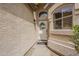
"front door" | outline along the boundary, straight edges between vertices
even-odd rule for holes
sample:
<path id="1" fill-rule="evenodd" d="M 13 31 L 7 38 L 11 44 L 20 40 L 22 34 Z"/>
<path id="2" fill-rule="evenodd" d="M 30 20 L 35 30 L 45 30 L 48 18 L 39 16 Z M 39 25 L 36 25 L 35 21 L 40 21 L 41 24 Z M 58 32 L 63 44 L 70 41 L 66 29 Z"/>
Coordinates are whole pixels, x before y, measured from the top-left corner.
<path id="1" fill-rule="evenodd" d="M 43 20 L 41 21 L 39 21 L 40 30 L 41 32 L 40 37 L 42 41 L 45 40 L 47 41 L 47 21 L 45 20 L 46 21 Z"/>

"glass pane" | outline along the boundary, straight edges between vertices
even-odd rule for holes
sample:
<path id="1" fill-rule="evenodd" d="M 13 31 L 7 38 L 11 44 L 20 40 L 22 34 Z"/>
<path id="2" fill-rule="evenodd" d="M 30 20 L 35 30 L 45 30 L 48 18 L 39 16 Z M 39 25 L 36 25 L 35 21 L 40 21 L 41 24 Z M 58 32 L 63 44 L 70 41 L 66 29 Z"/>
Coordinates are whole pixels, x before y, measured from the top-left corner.
<path id="1" fill-rule="evenodd" d="M 62 9 L 61 8 L 57 8 L 54 13 L 54 19 L 57 19 L 62 17 Z"/>
<path id="2" fill-rule="evenodd" d="M 72 11 L 65 11 L 64 13 L 63 11 L 63 16 L 65 16 L 72 15 Z"/>
<path id="3" fill-rule="evenodd" d="M 54 13 L 54 19 L 57 19 L 62 17 L 62 13 L 60 12 L 56 12 L 58 13 Z"/>
<path id="4" fill-rule="evenodd" d="M 48 14 L 41 14 L 40 19 L 39 17 L 40 20 L 45 19 L 46 19 L 47 15 Z"/>
<path id="5" fill-rule="evenodd" d="M 41 22 L 40 25 L 40 29 L 45 29 L 45 23 Z"/>
<path id="6" fill-rule="evenodd" d="M 61 29 L 62 27 L 62 19 L 55 21 L 54 22 L 54 29 Z"/>
<path id="7" fill-rule="evenodd" d="M 63 16 L 65 16 L 72 15 L 73 5 L 67 5 L 62 8 Z"/>
<path id="8" fill-rule="evenodd" d="M 71 29 L 72 27 L 72 15 L 71 17 L 63 18 L 63 28 L 66 29 Z"/>

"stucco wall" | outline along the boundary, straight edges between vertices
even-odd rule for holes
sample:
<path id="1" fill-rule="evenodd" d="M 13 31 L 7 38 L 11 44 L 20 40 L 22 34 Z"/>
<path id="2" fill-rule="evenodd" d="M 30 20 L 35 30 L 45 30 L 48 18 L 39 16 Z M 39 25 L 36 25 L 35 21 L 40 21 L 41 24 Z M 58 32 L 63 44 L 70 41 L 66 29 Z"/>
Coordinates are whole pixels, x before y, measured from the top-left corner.
<path id="1" fill-rule="evenodd" d="M 75 6 L 75 17 L 74 24 L 78 24 L 79 26 L 79 3 L 76 3 Z"/>
<path id="2" fill-rule="evenodd" d="M 0 55 L 15 55 L 13 56 L 18 55 L 24 55 L 25 53 L 26 52 L 27 52 L 30 47 L 35 43 L 37 38 L 36 39 L 37 35 L 38 34 L 36 34 L 33 22 L 33 15 L 31 11 L 28 6 L 27 4 L 26 6 L 23 4 L 0 4 Z"/>
<path id="3" fill-rule="evenodd" d="M 70 41 L 72 39 L 71 36 L 67 36 L 67 35 L 68 34 L 64 35 L 66 31 L 67 34 L 67 32 L 71 34 L 69 29 L 69 31 L 67 30 L 68 31 L 65 30 L 57 30 L 53 29 L 53 15 L 52 15 L 54 10 L 58 7 L 64 4 L 61 3 L 57 3 L 55 4 L 50 8 L 48 12 L 48 16 L 50 23 L 49 27 L 50 25 L 49 29 L 50 27 L 50 35 L 49 40 L 50 38 L 50 37 L 55 38 L 59 40 Z M 54 35 L 55 34 L 57 33 L 57 35 Z M 62 32 L 62 36 L 61 34 Z M 53 35 L 52 35 L 52 34 L 53 34 Z"/>
<path id="4" fill-rule="evenodd" d="M 50 30 L 51 32 L 53 29 L 53 25 L 52 27 L 53 23 L 53 15 L 52 15 L 54 10 L 61 5 L 63 4 L 61 3 L 57 3 L 53 5 L 48 11 L 48 18 L 50 22 L 50 28 L 49 26 Z"/>
<path id="5" fill-rule="evenodd" d="M 79 9 L 79 3 L 75 3 L 75 9 Z"/>
<path id="6" fill-rule="evenodd" d="M 52 48 L 51 49 L 56 51 L 64 55 L 77 55 L 77 53 L 74 48 L 74 44 L 72 42 L 72 34 L 73 36 L 72 30 L 57 30 L 53 29 L 53 15 L 52 14 L 55 9 L 60 6 L 64 4 L 61 3 L 57 3 L 55 4 L 50 8 L 48 12 L 48 16 L 50 24 L 50 29 L 49 33 L 50 31 L 49 35 L 50 34 L 48 42 L 48 47 Z M 74 11 L 73 25 L 74 24 L 79 24 L 79 15 L 74 15 L 79 12 L 77 11 L 75 11 L 75 9 L 78 9 L 79 5 L 79 4 L 74 4 L 75 7 Z M 67 49 L 67 50 L 66 51 L 66 49 Z"/>

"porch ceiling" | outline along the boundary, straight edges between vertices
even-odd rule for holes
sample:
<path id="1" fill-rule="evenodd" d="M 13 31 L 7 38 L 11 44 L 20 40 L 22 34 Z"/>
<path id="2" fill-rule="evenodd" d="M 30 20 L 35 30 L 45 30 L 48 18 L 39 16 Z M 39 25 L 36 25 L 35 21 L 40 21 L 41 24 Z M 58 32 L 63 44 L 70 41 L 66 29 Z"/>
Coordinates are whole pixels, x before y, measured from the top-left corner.
<path id="1" fill-rule="evenodd" d="M 33 11 L 39 10 L 39 9 L 44 9 L 45 6 L 47 7 L 45 9 L 47 9 L 48 10 L 54 3 L 28 3 L 29 6 L 32 8 Z M 47 4 L 48 4 L 48 5 Z M 46 5 L 47 5 L 47 6 Z"/>

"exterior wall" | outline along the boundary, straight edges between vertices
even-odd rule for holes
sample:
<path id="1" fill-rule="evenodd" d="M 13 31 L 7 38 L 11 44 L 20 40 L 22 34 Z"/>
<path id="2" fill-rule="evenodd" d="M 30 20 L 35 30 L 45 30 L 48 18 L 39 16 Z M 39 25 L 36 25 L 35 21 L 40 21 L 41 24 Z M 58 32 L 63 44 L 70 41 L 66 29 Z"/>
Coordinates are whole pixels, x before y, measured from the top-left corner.
<path id="1" fill-rule="evenodd" d="M 79 3 L 76 3 L 75 6 L 75 14 L 76 16 L 75 17 L 74 24 L 78 24 L 79 26 Z"/>
<path id="2" fill-rule="evenodd" d="M 74 44 L 71 41 L 72 41 L 72 35 L 73 35 L 73 33 L 72 30 L 55 30 L 53 29 L 53 15 L 52 14 L 55 9 L 60 6 L 63 5 L 62 3 L 57 3 L 53 5 L 51 8 L 49 9 L 48 14 L 50 14 L 48 15 L 49 21 L 50 22 L 50 25 L 49 26 L 50 26 L 50 31 L 49 32 L 50 32 L 49 34 L 51 35 L 49 36 L 48 45 L 51 49 L 57 50 L 58 52 L 62 53 L 63 55 L 76 55 L 77 54 L 74 48 Z M 75 8 L 74 8 L 74 17 L 73 17 L 73 24 L 79 24 L 79 15 L 78 16 L 75 16 L 76 14 L 79 14 L 78 12 L 79 12 L 79 11 L 75 11 L 75 9 L 79 9 L 79 4 L 75 4 Z M 68 51 L 70 51 L 69 54 Z M 62 41 L 63 43 L 61 43 Z M 66 51 L 65 49 L 67 49 Z M 51 43 L 51 42 L 53 42 Z M 55 43 L 55 42 L 57 42 Z M 59 45 L 57 46 L 57 45 Z M 59 47 L 57 48 L 57 47 Z M 57 44 L 56 43 L 57 43 Z M 69 48 L 70 47 L 70 48 Z"/>
<path id="3" fill-rule="evenodd" d="M 33 16 L 32 12 L 27 4 L 26 6 L 23 4 L 16 4 L 12 3 L 14 4 L 0 4 L 0 55 L 15 55 L 13 56 L 18 55 L 24 55 L 28 50 L 36 41 L 37 34 L 36 34 L 33 22 Z"/>
<path id="4" fill-rule="evenodd" d="M 49 26 L 50 26 L 50 35 L 51 37 L 53 36 L 53 37 L 56 37 L 57 39 L 64 40 L 64 41 L 69 41 L 69 40 L 72 40 L 70 39 L 71 36 L 70 37 L 66 35 L 69 35 L 69 34 L 72 35 L 71 31 L 70 30 L 55 30 L 55 29 L 53 29 L 53 16 L 52 13 L 53 13 L 53 11 L 58 7 L 64 4 L 60 3 L 55 4 L 50 8 L 48 13 L 49 15 L 48 15 L 49 21 L 50 21 L 50 25 Z M 66 37 L 65 39 L 64 37 Z M 56 34 L 54 35 L 54 34 Z M 63 35 L 65 35 L 63 36 Z M 53 34 L 53 35 L 52 35 Z M 59 35 L 59 36 L 58 35 Z M 57 36 L 57 37 L 56 37 Z M 68 40 L 69 39 L 69 40 Z"/>
<path id="5" fill-rule="evenodd" d="M 76 3 L 75 5 L 75 9 L 79 9 L 79 3 Z"/>

